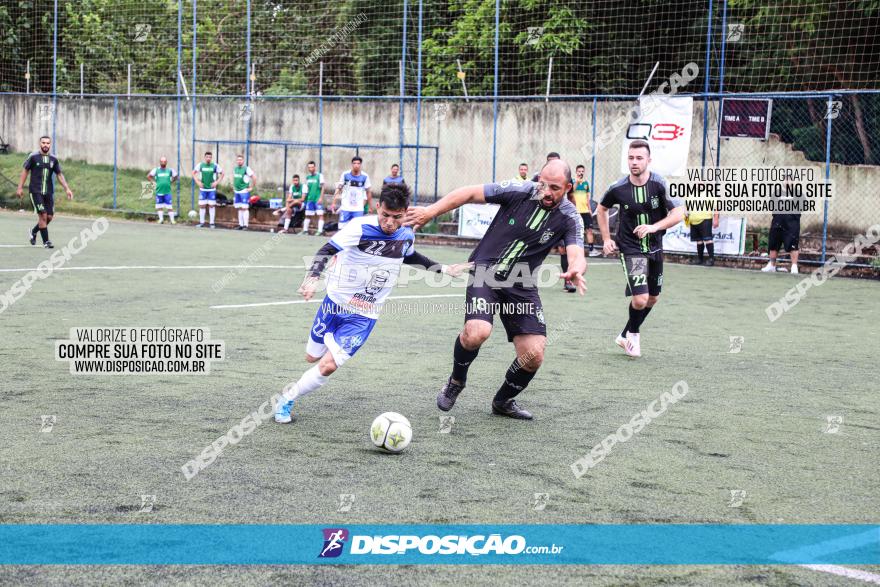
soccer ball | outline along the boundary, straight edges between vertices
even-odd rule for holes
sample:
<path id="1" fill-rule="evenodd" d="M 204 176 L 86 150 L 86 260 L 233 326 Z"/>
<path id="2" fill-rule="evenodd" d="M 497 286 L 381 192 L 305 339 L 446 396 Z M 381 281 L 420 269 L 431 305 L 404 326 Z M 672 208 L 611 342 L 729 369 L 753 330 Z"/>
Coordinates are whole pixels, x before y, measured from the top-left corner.
<path id="1" fill-rule="evenodd" d="M 191 220 L 195 220 L 197 217 L 197 212 L 194 210 L 190 210 L 188 213 L 188 218 Z"/>
<path id="2" fill-rule="evenodd" d="M 373 421 L 370 431 L 370 436 L 374 445 L 389 452 L 398 453 L 404 450 L 410 443 L 412 439 L 412 429 L 409 420 L 405 417 L 397 413 L 391 412 L 387 412 L 380 415 Z"/>

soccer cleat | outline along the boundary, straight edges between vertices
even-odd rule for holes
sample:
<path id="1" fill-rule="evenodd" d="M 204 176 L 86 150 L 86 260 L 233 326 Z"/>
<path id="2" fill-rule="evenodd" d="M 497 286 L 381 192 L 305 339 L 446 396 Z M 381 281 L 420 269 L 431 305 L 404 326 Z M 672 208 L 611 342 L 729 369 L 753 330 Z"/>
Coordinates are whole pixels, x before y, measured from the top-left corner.
<path id="1" fill-rule="evenodd" d="M 776 268 L 775 264 L 769 262 L 760 270 L 763 272 L 776 272 Z"/>
<path id="2" fill-rule="evenodd" d="M 215 224 L 210 224 L 210 229 L 214 229 L 216 228 Z"/>
<path id="3" fill-rule="evenodd" d="M 452 382 L 451 376 L 443 387 L 437 397 L 437 405 L 440 410 L 445 411 L 449 411 L 454 405 L 458 396 L 463 390 L 464 386 Z"/>
<path id="4" fill-rule="evenodd" d="M 528 420 L 532 420 L 533 418 L 532 414 L 519 406 L 514 399 L 510 399 L 503 402 L 493 401 L 492 404 L 492 413 L 496 415 L 500 415 L 516 419 Z"/>
<path id="5" fill-rule="evenodd" d="M 711 257 L 706 260 L 706 265 L 711 267 L 715 265 L 715 261 L 714 257 Z"/>
<path id="6" fill-rule="evenodd" d="M 690 259 L 690 264 L 695 265 L 703 265 L 703 260 L 698 257 L 694 257 Z"/>
<path id="7" fill-rule="evenodd" d="M 576 291 L 576 288 L 570 280 L 566 280 L 564 284 L 564 290 L 569 293 L 572 293 Z"/>
<path id="8" fill-rule="evenodd" d="M 243 228 L 243 226 L 239 225 L 235 227 L 234 230 L 242 230 Z"/>
<path id="9" fill-rule="evenodd" d="M 36 243 L 36 235 L 33 233 L 29 232 L 28 234 L 29 234 L 28 240 L 31 245 L 35 245 Z"/>
<path id="10" fill-rule="evenodd" d="M 197 224 L 195 228 L 203 228 L 204 226 L 204 224 L 202 223 L 198 223 L 200 224 Z"/>
<path id="11" fill-rule="evenodd" d="M 791 267 L 790 272 L 793 274 L 798 274 L 799 272 L 797 264 L 792 264 Z"/>
<path id="12" fill-rule="evenodd" d="M 44 244 L 43 246 L 48 249 L 50 249 L 54 248 L 54 247 L 53 243 L 49 240 L 47 240 Z"/>
<path id="13" fill-rule="evenodd" d="M 638 333 L 632 333 L 627 333 L 624 349 L 627 355 L 633 357 L 641 357 L 640 346 L 640 337 Z"/>
<path id="14" fill-rule="evenodd" d="M 175 219 L 173 217 L 170 219 L 170 223 L 173 225 L 177 224 L 176 223 Z"/>
<path id="15" fill-rule="evenodd" d="M 602 255 L 601 251 L 594 249 L 589 252 L 589 257 L 598 257 Z"/>
<path id="16" fill-rule="evenodd" d="M 626 338 L 622 335 L 619 334 L 615 339 L 615 343 L 623 349 L 625 350 L 626 348 Z"/>
<path id="17" fill-rule="evenodd" d="M 279 401 L 274 416 L 275 423 L 289 423 L 292 421 L 291 410 L 294 404 L 294 400 L 290 400 L 286 401 Z"/>

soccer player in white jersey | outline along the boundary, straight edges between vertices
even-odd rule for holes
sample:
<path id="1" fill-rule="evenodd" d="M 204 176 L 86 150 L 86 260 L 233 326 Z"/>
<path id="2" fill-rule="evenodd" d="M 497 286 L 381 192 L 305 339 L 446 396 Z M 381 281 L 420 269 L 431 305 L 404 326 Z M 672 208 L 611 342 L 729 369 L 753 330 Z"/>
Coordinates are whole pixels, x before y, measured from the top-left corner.
<path id="1" fill-rule="evenodd" d="M 329 377 L 363 346 L 374 326 L 384 303 L 396 283 L 403 262 L 455 276 L 471 267 L 468 263 L 449 266 L 441 265 L 415 251 L 413 229 L 402 225 L 409 203 L 409 188 L 404 184 L 385 184 L 381 191 L 377 214 L 353 219 L 318 251 L 299 292 L 307 301 L 313 296 L 324 268 L 333 256 L 338 254 L 337 261 L 327 278 L 327 293 L 316 315 L 306 348 L 306 362 L 318 363 L 308 370 L 296 381 L 285 386 L 275 412 L 275 422 L 291 423 L 291 409 L 297 399 L 324 386 Z"/>
<path id="2" fill-rule="evenodd" d="M 356 156 L 351 159 L 351 171 L 342 174 L 336 188 L 331 211 L 335 212 L 337 203 L 341 199 L 340 213 L 338 222 L 340 229 L 353 219 L 364 216 L 365 200 L 369 210 L 373 211 L 371 187 L 369 176 L 361 171 L 362 163 L 362 157 Z"/>

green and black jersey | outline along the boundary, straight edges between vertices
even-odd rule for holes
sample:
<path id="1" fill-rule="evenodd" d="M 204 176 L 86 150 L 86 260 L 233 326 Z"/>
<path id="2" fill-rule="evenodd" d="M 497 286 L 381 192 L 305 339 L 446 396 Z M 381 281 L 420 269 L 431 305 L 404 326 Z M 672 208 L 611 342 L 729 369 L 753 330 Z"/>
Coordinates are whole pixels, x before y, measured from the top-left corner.
<path id="1" fill-rule="evenodd" d="M 669 211 L 684 204 L 680 198 L 670 198 L 667 193 L 666 184 L 662 177 L 651 172 L 648 181 L 644 186 L 635 186 L 627 176 L 613 184 L 604 195 L 600 203 L 606 208 L 619 207 L 619 227 L 614 239 L 620 251 L 624 254 L 649 254 L 662 252 L 662 238 L 665 231 L 659 231 L 641 238 L 637 237 L 633 231 L 638 225 L 655 223 L 666 217 Z"/>
<path id="2" fill-rule="evenodd" d="M 29 190 L 31 194 L 46 196 L 52 196 L 54 193 L 54 184 L 53 180 L 54 176 L 62 173 L 58 159 L 51 154 L 45 155 L 40 152 L 35 152 L 28 157 L 24 164 L 24 168 L 30 172 L 30 183 Z"/>
<path id="3" fill-rule="evenodd" d="M 500 206 L 485 234 L 471 255 L 469 260 L 479 266 L 493 267 L 496 275 L 505 280 L 516 264 L 524 263 L 533 274 L 552 249 L 559 244 L 583 246 L 583 225 L 574 205 L 565 198 L 554 208 L 544 208 L 537 196 L 537 185 L 529 181 L 506 181 L 496 184 L 485 184 L 483 189 L 486 202 Z"/>

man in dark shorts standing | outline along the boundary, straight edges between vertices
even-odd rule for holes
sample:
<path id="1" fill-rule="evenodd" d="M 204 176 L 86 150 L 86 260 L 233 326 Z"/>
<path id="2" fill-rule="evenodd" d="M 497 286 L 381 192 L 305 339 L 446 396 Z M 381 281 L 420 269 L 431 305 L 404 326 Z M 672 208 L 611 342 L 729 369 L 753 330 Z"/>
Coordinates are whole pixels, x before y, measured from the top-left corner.
<path id="1" fill-rule="evenodd" d="M 612 185 L 603 197 L 597 209 L 597 217 L 603 241 L 604 254 L 611 254 L 618 248 L 627 278 L 626 295 L 632 297 L 629 309 L 629 321 L 615 341 L 631 357 L 641 357 L 639 334 L 640 326 L 659 298 L 663 280 L 663 265 L 662 236 L 666 230 L 682 221 L 685 209 L 682 200 L 668 197 L 665 180 L 647 169 L 650 163 L 650 146 L 646 141 L 637 140 L 630 143 L 628 151 L 628 163 L 630 174 Z M 613 241 L 609 233 L 608 209 L 618 205 L 619 228 Z"/>
<path id="2" fill-rule="evenodd" d="M 30 177 L 29 192 L 32 204 L 38 216 L 38 223 L 29 231 L 29 241 L 31 245 L 36 245 L 36 233 L 40 233 L 45 248 L 54 248 L 48 233 L 48 225 L 54 217 L 54 189 L 53 174 L 57 176 L 58 180 L 65 189 L 68 200 L 73 200 L 73 194 L 62 173 L 59 161 L 56 157 L 50 154 L 51 146 L 51 138 L 43 135 L 40 139 L 40 151 L 31 154 L 25 161 L 17 189 L 17 196 L 21 199 L 23 195 L 23 187 L 29 173 Z"/>
<path id="3" fill-rule="evenodd" d="M 406 224 L 421 226 L 438 216 L 468 203 L 488 203 L 500 206 L 489 228 L 468 260 L 474 264 L 466 295 L 465 327 L 455 339 L 453 372 L 437 397 L 437 406 L 444 411 L 450 410 L 465 386 L 469 367 L 478 355 L 481 346 L 491 334 L 494 314 L 498 312 L 510 342 L 514 344 L 517 356 L 508 369 L 504 381 L 492 401 L 492 413 L 518 419 L 531 420 L 532 414 L 518 406 L 514 399 L 529 383 L 542 363 L 546 336 L 544 315 L 534 276 L 549 252 L 563 242 L 569 259 L 569 271 L 560 276 L 574 283 L 582 296 L 586 289 L 583 274 L 586 268 L 583 246 L 583 228 L 575 207 L 566 197 L 572 186 L 570 166 L 562 160 L 551 160 L 541 170 L 539 183 L 512 181 L 458 188 L 429 207 L 411 208 L 407 215 Z"/>
<path id="4" fill-rule="evenodd" d="M 800 221 L 800 214 L 773 214 L 768 240 L 769 260 L 767 265 L 762 268 L 762 272 L 777 272 L 776 264 L 779 248 L 783 247 L 785 251 L 790 254 L 791 262 L 791 274 L 798 274 L 798 268 Z"/>

